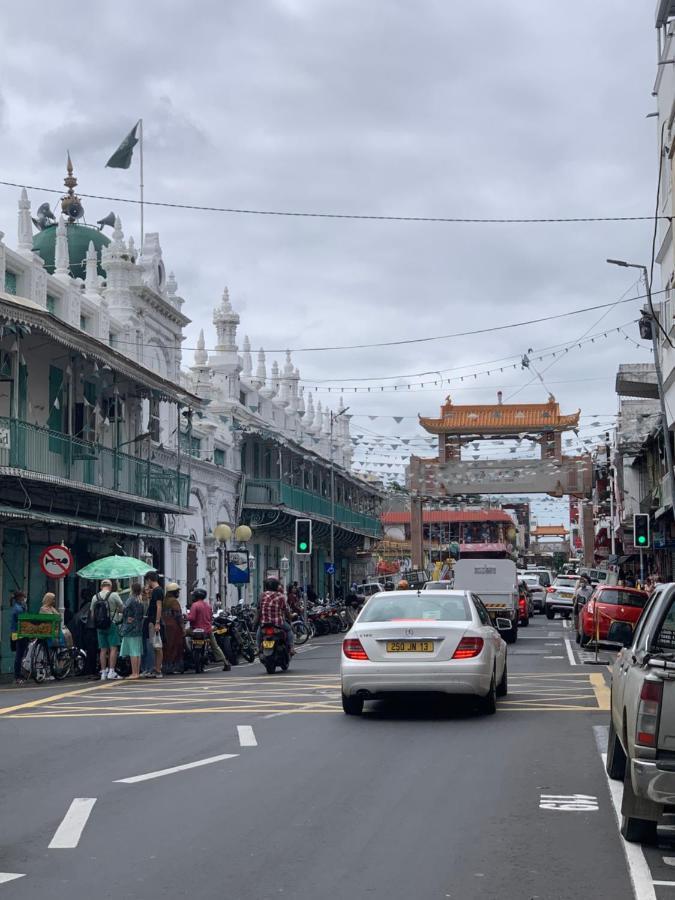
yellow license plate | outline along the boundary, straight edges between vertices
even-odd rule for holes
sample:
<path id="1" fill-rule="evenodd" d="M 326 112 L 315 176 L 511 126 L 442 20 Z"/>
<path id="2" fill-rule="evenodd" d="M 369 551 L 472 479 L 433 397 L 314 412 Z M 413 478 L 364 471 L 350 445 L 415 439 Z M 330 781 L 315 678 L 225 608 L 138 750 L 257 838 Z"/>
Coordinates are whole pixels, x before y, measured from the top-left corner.
<path id="1" fill-rule="evenodd" d="M 263 649 L 273 649 L 275 645 L 275 641 L 270 640 L 266 640 L 262 642 Z"/>
<path id="2" fill-rule="evenodd" d="M 429 640 L 423 641 L 414 641 L 401 640 L 397 641 L 388 641 L 386 645 L 386 649 L 388 653 L 397 653 L 401 652 L 410 653 L 431 653 L 434 649 L 434 642 Z"/>

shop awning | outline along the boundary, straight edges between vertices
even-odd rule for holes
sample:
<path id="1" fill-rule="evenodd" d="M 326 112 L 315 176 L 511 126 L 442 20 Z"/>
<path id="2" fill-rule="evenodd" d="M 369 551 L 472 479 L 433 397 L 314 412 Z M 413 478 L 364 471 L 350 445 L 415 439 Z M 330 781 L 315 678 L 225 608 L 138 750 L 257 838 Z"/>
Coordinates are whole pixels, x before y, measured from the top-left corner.
<path id="1" fill-rule="evenodd" d="M 30 509 L 23 509 L 2 504 L 0 508 L 0 522 L 13 520 L 24 524 L 39 523 L 45 523 L 56 526 L 61 525 L 97 532 L 132 536 L 164 538 L 170 536 L 168 533 L 140 524 L 120 523 L 107 520 L 93 520 L 82 517 L 58 513 L 52 513 Z"/>

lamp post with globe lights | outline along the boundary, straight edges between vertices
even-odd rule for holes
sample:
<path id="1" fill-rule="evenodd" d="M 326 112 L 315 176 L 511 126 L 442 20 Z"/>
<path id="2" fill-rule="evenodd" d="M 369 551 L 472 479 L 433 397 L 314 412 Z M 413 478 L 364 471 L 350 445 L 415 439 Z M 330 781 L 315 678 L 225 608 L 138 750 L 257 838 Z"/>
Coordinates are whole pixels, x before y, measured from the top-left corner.
<path id="1" fill-rule="evenodd" d="M 218 523 L 213 530 L 213 538 L 217 541 L 218 569 L 218 591 L 225 607 L 227 604 L 224 597 L 224 560 L 227 547 L 227 541 L 231 539 L 232 535 L 232 529 L 227 523 Z"/>

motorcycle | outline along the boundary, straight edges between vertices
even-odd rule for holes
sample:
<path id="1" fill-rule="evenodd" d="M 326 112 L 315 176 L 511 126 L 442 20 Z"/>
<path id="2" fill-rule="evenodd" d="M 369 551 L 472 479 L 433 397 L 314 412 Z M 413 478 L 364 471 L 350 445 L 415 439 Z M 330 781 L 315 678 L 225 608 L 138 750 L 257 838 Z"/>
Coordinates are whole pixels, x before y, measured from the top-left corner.
<path id="1" fill-rule="evenodd" d="M 277 666 L 284 672 L 288 669 L 290 662 L 290 653 L 286 638 L 286 632 L 282 629 L 272 625 L 262 625 L 262 637 L 260 653 L 260 659 L 268 674 L 273 674 Z"/>
<path id="2" fill-rule="evenodd" d="M 233 624 L 236 620 L 228 614 L 226 610 L 219 610 L 213 618 L 213 633 L 216 641 L 228 662 L 232 665 L 237 665 L 238 661 L 238 656 L 233 647 Z"/>
<path id="3" fill-rule="evenodd" d="M 192 658 L 195 674 L 201 674 L 204 670 L 208 640 L 206 632 L 202 629 L 192 629 L 189 636 L 190 640 Z"/>

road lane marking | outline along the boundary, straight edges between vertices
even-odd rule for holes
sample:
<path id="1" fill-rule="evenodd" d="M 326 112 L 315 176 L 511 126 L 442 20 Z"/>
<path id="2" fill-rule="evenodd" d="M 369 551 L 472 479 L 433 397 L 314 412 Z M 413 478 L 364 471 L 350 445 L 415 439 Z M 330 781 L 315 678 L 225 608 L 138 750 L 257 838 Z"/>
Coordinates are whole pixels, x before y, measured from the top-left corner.
<path id="1" fill-rule="evenodd" d="M 575 666 L 577 665 L 576 659 L 575 659 L 572 646 L 570 640 L 566 637 L 564 641 L 565 645 L 568 659 L 570 665 Z"/>
<path id="2" fill-rule="evenodd" d="M 663 861 L 665 865 L 672 866 L 670 867 L 675 866 L 675 857 L 663 857 Z"/>
<path id="3" fill-rule="evenodd" d="M 540 799 L 539 808 L 543 809 L 561 811 L 598 811 L 599 807 L 597 797 L 590 795 L 579 794 L 569 795 L 563 795 L 541 794 Z"/>
<path id="4" fill-rule="evenodd" d="M 636 900 L 657 900 L 652 875 L 640 844 L 628 842 L 619 834 L 619 839 L 623 847 Z M 607 753 L 600 753 L 605 777 L 608 786 L 617 823 L 620 829 L 621 821 L 621 808 L 623 787 L 622 783 L 610 779 L 606 771 Z M 594 729 L 596 736 L 596 742 L 599 738 L 599 732 Z"/>
<path id="5" fill-rule="evenodd" d="M 25 874 L 0 872 L 0 884 L 12 881 L 18 879 L 22 877 L 26 877 Z"/>
<path id="6" fill-rule="evenodd" d="M 119 683 L 115 681 L 100 683 L 93 686 L 76 690 L 63 692 L 58 694 L 51 695 L 35 700 L 7 707 L 0 708 L 0 716 L 14 712 L 18 710 L 31 708 L 50 703 L 72 696 L 80 695 L 94 691 L 108 689 Z"/>
<path id="7" fill-rule="evenodd" d="M 544 659 L 561 659 L 565 658 L 563 656 L 553 655 L 543 656 Z"/>
<path id="8" fill-rule="evenodd" d="M 599 709 L 603 711 L 610 711 L 610 690 L 607 686 L 604 677 L 600 672 L 595 672 L 588 675 L 595 694 Z"/>
<path id="9" fill-rule="evenodd" d="M 47 849 L 72 849 L 77 847 L 84 829 L 96 802 L 96 798 L 74 798 L 64 818 L 55 833 Z"/>
<path id="10" fill-rule="evenodd" d="M 236 757 L 238 754 L 222 754 L 220 755 L 173 767 L 127 778 L 115 780 L 115 783 L 133 784 L 157 778 L 187 770 L 208 765 Z"/>
<path id="11" fill-rule="evenodd" d="M 239 739 L 240 746 L 245 747 L 253 747 L 258 745 L 252 726 L 237 726 L 237 730 Z"/>
<path id="12" fill-rule="evenodd" d="M 666 887 L 670 886 L 671 887 L 675 887 L 675 881 L 669 881 L 657 880 L 652 883 L 656 886 Z"/>

